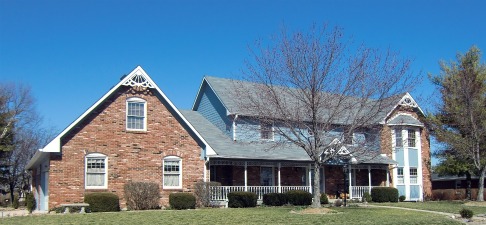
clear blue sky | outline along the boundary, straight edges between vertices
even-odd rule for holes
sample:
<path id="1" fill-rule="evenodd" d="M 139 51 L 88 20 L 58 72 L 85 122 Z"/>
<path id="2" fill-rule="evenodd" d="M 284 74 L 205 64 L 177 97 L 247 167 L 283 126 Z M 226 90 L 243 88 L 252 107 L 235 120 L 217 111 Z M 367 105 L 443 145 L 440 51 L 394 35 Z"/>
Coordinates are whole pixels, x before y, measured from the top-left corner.
<path id="1" fill-rule="evenodd" d="M 67 0 L 58 1 L 48 0 L 0 0 L 0 82 L 21 82 L 30 85 L 37 102 L 38 111 L 44 118 L 46 125 L 60 131 L 66 127 L 113 86 L 124 75 L 140 64 L 178 108 L 190 109 L 203 76 L 238 77 L 248 55 L 248 46 L 258 39 L 266 39 L 280 30 L 284 23 L 288 29 L 307 29 L 314 23 L 325 23 L 342 27 L 347 35 L 371 47 L 389 48 L 400 51 L 402 55 L 415 59 L 412 69 L 425 75 L 429 72 L 437 74 L 439 70 L 438 60 L 454 60 L 457 52 L 465 52 L 474 44 L 486 51 L 486 2 L 477 0 L 437 1 L 294 1 L 285 0 L 277 1 L 252 0 L 248 1 L 183 1 Z M 420 102 L 430 97 L 432 86 L 427 81 L 411 94 Z"/>

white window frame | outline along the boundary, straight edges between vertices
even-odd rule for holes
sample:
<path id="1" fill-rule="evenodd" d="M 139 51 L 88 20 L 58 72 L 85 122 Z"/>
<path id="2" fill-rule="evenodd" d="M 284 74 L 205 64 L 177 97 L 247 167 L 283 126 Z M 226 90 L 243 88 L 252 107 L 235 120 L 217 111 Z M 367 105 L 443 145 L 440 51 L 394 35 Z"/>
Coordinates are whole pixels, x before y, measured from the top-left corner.
<path id="1" fill-rule="evenodd" d="M 416 167 L 409 167 L 410 184 L 418 184 L 418 168 Z M 414 171 L 414 173 L 411 172 Z"/>
<path id="2" fill-rule="evenodd" d="M 394 130 L 395 132 L 395 138 L 394 136 L 395 142 L 395 147 L 399 148 L 403 148 L 404 147 L 403 138 L 402 129 L 396 129 Z M 399 135 L 400 139 L 397 138 Z M 398 141 L 399 140 L 401 141 Z"/>
<path id="3" fill-rule="evenodd" d="M 412 148 L 416 148 L 417 146 L 417 137 L 416 133 L 414 129 L 407 129 L 407 147 Z M 413 145 L 410 145 L 410 144 L 413 139 Z M 410 137 L 413 136 L 413 138 Z"/>
<path id="4" fill-rule="evenodd" d="M 397 184 L 405 184 L 404 177 L 404 167 L 398 167 L 397 170 Z M 401 175 L 400 173 L 401 170 Z"/>
<path id="5" fill-rule="evenodd" d="M 88 189 L 107 189 L 108 187 L 108 158 L 106 155 L 99 153 L 90 153 L 85 156 L 85 188 Z M 88 159 L 104 159 L 105 170 L 104 173 L 104 185 L 102 186 L 89 186 L 87 181 L 88 175 Z"/>
<path id="6" fill-rule="evenodd" d="M 141 98 L 137 97 L 131 97 L 126 99 L 126 113 L 125 117 L 126 125 L 126 130 L 131 131 L 146 131 L 147 129 L 147 101 Z M 129 103 L 143 103 L 144 105 L 143 125 L 143 128 L 141 129 L 130 128 L 128 127 L 129 107 Z"/>
<path id="7" fill-rule="evenodd" d="M 260 125 L 260 138 L 261 140 L 272 141 L 274 140 L 274 127 L 273 123 L 267 123 L 261 122 Z M 270 137 L 268 138 L 264 138 L 263 135 L 264 132 L 269 132 L 270 135 Z M 269 131 L 266 128 L 264 131 L 264 127 L 265 127 L 268 126 L 270 127 Z"/>
<path id="8" fill-rule="evenodd" d="M 163 174 L 162 175 L 162 179 L 163 189 L 182 189 L 182 160 L 180 157 L 174 156 L 166 156 L 168 157 L 164 157 L 163 162 L 162 170 Z M 165 174 L 166 176 L 165 167 L 166 161 L 173 161 L 171 162 L 177 161 L 179 164 L 179 174 L 178 172 L 179 178 L 178 176 L 179 181 L 179 185 L 177 186 L 166 186 L 165 183 Z"/>

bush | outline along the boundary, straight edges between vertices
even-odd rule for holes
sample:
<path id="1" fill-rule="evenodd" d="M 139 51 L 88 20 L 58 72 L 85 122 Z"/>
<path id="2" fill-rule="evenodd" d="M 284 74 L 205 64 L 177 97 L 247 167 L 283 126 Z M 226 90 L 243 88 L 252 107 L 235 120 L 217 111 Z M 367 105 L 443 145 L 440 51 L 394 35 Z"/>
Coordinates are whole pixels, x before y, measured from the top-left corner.
<path id="1" fill-rule="evenodd" d="M 196 204 L 196 200 L 195 196 L 190 193 L 171 193 L 169 196 L 169 203 L 172 209 L 182 210 L 183 209 L 195 209 Z"/>
<path id="2" fill-rule="evenodd" d="M 141 182 L 130 182 L 124 185 L 124 192 L 125 198 L 127 202 L 127 208 L 130 210 L 144 210 L 155 209 L 160 208 L 159 204 L 159 200 L 160 196 L 159 195 L 160 191 L 159 189 L 159 185 L 155 183 Z"/>
<path id="3" fill-rule="evenodd" d="M 320 199 L 320 203 L 323 204 L 329 204 L 328 196 L 324 193 L 321 193 Z"/>
<path id="4" fill-rule="evenodd" d="M 307 205 L 311 205 L 312 201 L 312 195 L 308 192 L 300 190 L 293 190 L 286 192 L 286 193 L 289 204 L 303 206 Z"/>
<path id="5" fill-rule="evenodd" d="M 390 187 L 375 187 L 371 189 L 371 197 L 373 202 L 398 202 L 398 189 Z"/>
<path id="6" fill-rule="evenodd" d="M 404 195 L 400 195 L 402 196 L 399 196 L 399 201 L 401 202 L 405 201 L 406 197 Z"/>
<path id="7" fill-rule="evenodd" d="M 369 192 L 365 192 L 362 197 L 362 202 L 371 202 L 372 200 L 372 198 Z"/>
<path id="8" fill-rule="evenodd" d="M 227 196 L 228 200 L 228 207 L 233 208 L 240 208 L 255 207 L 257 203 L 257 196 L 255 193 L 249 192 L 231 192 L 230 194 L 229 192 Z"/>
<path id="9" fill-rule="evenodd" d="M 31 213 L 36 209 L 36 201 L 33 193 L 28 193 L 26 196 L 26 200 L 25 198 L 27 210 L 28 210 L 30 214 Z"/>
<path id="10" fill-rule="evenodd" d="M 90 204 L 91 213 L 92 212 L 111 212 L 120 211 L 119 201 L 119 197 L 116 194 L 108 192 L 101 192 L 97 193 L 89 193 L 85 194 L 84 201 L 86 203 Z"/>
<path id="11" fill-rule="evenodd" d="M 214 191 L 210 189 L 212 188 L 210 187 L 221 186 L 221 183 L 217 182 L 210 182 L 198 181 L 198 182 L 194 184 L 194 194 L 196 198 L 196 202 L 198 207 L 210 207 L 211 205 L 211 195 L 212 197 Z"/>
<path id="12" fill-rule="evenodd" d="M 461 212 L 459 212 L 462 218 L 465 218 L 469 219 L 473 217 L 473 211 L 469 209 L 463 208 L 463 209 L 459 211 Z"/>
<path id="13" fill-rule="evenodd" d="M 287 197 L 285 194 L 281 193 L 269 193 L 263 195 L 263 204 L 270 206 L 281 206 L 287 203 Z"/>

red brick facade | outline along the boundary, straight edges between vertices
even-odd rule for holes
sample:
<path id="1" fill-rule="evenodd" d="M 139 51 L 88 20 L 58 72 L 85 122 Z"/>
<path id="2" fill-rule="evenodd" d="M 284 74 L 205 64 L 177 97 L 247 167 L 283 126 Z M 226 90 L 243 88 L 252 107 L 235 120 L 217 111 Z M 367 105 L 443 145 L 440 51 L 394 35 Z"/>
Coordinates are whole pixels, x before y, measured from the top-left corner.
<path id="1" fill-rule="evenodd" d="M 204 170 L 204 160 L 200 159 L 201 148 L 183 126 L 174 111 L 166 106 L 161 97 L 151 89 L 144 91 L 137 91 L 127 86 L 121 86 L 89 115 L 61 139 L 61 155 L 51 155 L 49 178 L 49 209 L 63 203 L 83 202 L 84 194 L 98 191 L 115 193 L 120 197 L 121 207 L 126 208 L 123 191 L 124 185 L 129 181 L 139 181 L 156 183 L 160 185 L 160 204 L 164 206 L 168 205 L 168 195 L 172 192 L 191 191 L 195 182 L 203 178 Z M 90 153 L 101 153 L 107 156 L 108 171 L 108 188 L 99 190 L 85 189 L 85 155 Z M 146 100 L 147 108 L 147 131 L 135 132 L 126 130 L 126 100 L 131 97 L 138 97 Z M 162 188 L 163 167 L 162 169 L 163 159 L 167 156 L 179 156 L 182 160 L 182 189 L 174 190 L 166 190 Z"/>

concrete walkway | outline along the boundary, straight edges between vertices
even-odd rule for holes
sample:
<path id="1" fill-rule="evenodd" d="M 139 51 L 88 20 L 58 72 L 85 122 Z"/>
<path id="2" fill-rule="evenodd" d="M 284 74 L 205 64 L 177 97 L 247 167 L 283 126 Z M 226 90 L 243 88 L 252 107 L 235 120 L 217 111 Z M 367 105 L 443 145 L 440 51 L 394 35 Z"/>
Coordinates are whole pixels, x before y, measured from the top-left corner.
<path id="1" fill-rule="evenodd" d="M 31 214 L 29 214 L 28 210 L 24 209 L 11 209 L 7 210 L 0 210 L 0 218 L 4 218 L 8 217 L 19 216 L 36 215 L 41 214 L 45 214 L 48 212 L 43 212 L 35 211 Z"/>
<path id="2" fill-rule="evenodd" d="M 443 215 L 453 219 L 455 219 L 461 222 L 472 225 L 477 225 L 484 224 L 486 225 L 486 219 L 485 215 L 478 216 L 474 216 L 471 220 L 461 218 L 460 214 L 456 214 L 443 212 L 426 210 L 418 209 L 406 208 L 402 207 L 388 206 L 372 205 L 366 204 L 368 205 L 359 205 L 362 207 L 366 207 L 385 208 L 389 208 L 405 210 L 423 212 L 437 214 Z"/>

